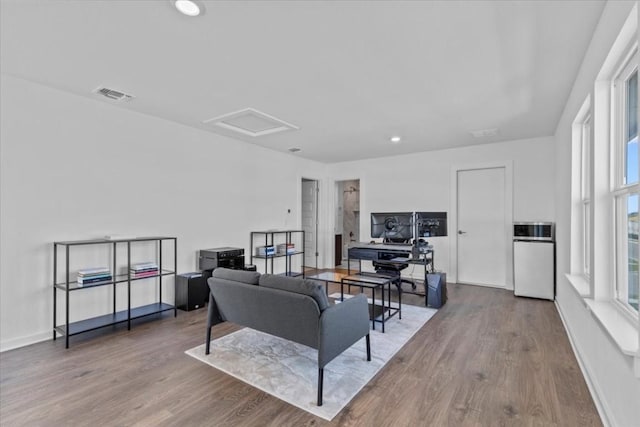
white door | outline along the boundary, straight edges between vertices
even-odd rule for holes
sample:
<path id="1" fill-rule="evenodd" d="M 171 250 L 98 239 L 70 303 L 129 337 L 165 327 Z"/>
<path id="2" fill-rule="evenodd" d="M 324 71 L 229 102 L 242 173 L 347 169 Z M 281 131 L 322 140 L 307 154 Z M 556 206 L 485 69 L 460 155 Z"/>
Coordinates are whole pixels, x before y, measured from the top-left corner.
<path id="1" fill-rule="evenodd" d="M 317 219 L 318 197 L 318 186 L 317 181 L 304 179 L 302 180 L 301 217 L 302 228 L 305 232 L 305 245 L 304 266 L 307 267 L 317 268 L 317 227 L 318 223 Z"/>
<path id="2" fill-rule="evenodd" d="M 458 170 L 457 175 L 457 259 L 457 279 L 459 283 L 478 284 L 499 287 L 506 287 L 507 253 L 507 243 L 505 209 L 505 167 L 468 170 Z"/>

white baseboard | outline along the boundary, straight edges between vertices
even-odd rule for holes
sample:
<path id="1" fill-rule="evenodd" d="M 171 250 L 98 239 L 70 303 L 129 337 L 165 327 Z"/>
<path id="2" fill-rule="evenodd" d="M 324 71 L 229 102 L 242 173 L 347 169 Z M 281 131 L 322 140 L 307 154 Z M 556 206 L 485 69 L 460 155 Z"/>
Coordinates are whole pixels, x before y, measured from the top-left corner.
<path id="1" fill-rule="evenodd" d="M 16 338 L 7 340 L 0 342 L 0 353 L 40 342 L 46 341 L 52 339 L 52 332 L 42 332 L 34 335 Z"/>
<path id="2" fill-rule="evenodd" d="M 555 305 L 567 334 L 571 346 L 577 361 L 595 405 L 604 427 L 615 425 L 611 423 L 612 418 L 608 417 L 611 411 L 606 402 L 601 399 L 602 391 L 596 380 L 588 373 L 591 371 L 586 361 L 581 356 L 579 347 L 574 339 L 570 329 L 566 321 L 561 308 L 557 300 L 556 299 Z"/>

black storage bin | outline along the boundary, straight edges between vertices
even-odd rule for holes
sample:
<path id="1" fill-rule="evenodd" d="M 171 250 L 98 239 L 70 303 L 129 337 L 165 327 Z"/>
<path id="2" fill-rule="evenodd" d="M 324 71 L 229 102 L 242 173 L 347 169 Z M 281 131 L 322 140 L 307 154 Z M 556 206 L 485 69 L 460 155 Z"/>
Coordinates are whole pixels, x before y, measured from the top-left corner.
<path id="1" fill-rule="evenodd" d="M 204 307 L 209 298 L 209 290 L 206 279 L 211 276 L 210 272 L 205 271 L 203 272 L 195 272 L 180 274 L 176 276 L 176 305 L 179 310 L 189 311 Z"/>
<path id="2" fill-rule="evenodd" d="M 445 304 L 447 299 L 446 280 L 446 273 L 430 273 L 426 275 L 425 286 L 425 305 L 434 308 L 440 308 Z"/>

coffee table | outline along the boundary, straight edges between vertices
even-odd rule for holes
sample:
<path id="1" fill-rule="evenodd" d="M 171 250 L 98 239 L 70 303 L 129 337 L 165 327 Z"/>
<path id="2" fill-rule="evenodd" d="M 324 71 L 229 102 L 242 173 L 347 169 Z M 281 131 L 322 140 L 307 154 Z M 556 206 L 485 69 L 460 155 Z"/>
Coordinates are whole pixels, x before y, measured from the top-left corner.
<path id="1" fill-rule="evenodd" d="M 397 314 L 401 320 L 401 292 L 399 292 L 399 300 L 397 308 L 391 306 L 391 285 L 396 278 L 379 275 L 369 275 L 361 273 L 361 274 L 348 275 L 341 278 L 341 301 L 344 301 L 344 287 L 346 284 L 349 288 L 352 286 L 359 286 L 362 293 L 365 288 L 371 289 L 372 295 L 372 303 L 370 307 L 372 324 L 372 328 L 374 331 L 376 322 L 382 323 L 382 332 L 385 333 L 385 322 L 389 319 Z M 377 305 L 375 297 L 377 289 L 381 289 L 381 305 Z M 381 307 L 381 314 L 376 316 L 375 311 L 376 307 Z M 385 286 L 388 290 L 387 304 L 385 306 Z"/>
<path id="2" fill-rule="evenodd" d="M 306 275 L 304 279 L 307 279 L 319 281 L 323 281 L 325 285 L 325 291 L 328 296 L 328 284 L 333 283 L 340 284 L 343 277 L 347 276 L 347 274 L 327 271 L 328 272 L 323 272 L 311 275 Z"/>

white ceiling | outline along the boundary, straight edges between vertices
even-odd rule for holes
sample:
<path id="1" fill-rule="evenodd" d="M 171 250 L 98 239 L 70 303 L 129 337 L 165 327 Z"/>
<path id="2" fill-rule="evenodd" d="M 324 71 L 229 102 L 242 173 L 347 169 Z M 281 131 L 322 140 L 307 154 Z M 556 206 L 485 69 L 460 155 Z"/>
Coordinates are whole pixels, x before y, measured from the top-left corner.
<path id="1" fill-rule="evenodd" d="M 294 155 L 329 163 L 485 143 L 552 135 L 604 5 L 602 1 L 300 1 L 201 1 L 207 13 L 194 19 L 178 14 L 169 0 L 114 1 L 110 0 L 1 0 L 1 72 L 104 102 L 91 92 L 101 85 L 135 95 L 135 99 L 117 106 L 221 134 L 217 127 L 201 123 L 207 119 L 251 107 L 295 125 L 300 129 L 261 137 L 240 136 L 236 138 L 285 152 L 293 146 L 302 150 Z M 497 136 L 474 138 L 469 131 L 499 127 Z M 402 144 L 391 145 L 388 138 L 396 134 L 403 137 Z"/>

